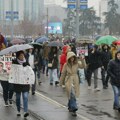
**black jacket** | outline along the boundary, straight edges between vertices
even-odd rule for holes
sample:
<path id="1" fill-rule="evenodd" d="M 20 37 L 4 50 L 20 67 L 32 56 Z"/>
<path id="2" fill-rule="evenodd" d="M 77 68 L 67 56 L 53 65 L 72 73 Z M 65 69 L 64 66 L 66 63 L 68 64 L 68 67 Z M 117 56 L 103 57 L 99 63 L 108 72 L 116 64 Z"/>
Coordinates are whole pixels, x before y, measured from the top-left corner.
<path id="1" fill-rule="evenodd" d="M 18 84 L 14 84 L 14 91 L 18 93 L 21 92 L 29 92 L 30 86 L 31 85 L 24 85 Z M 19 64 L 17 60 L 18 59 L 16 59 L 11 62 L 14 64 Z M 22 66 L 25 66 L 30 65 L 28 64 L 30 63 L 26 62 L 22 64 L 24 65 Z"/>
<path id="2" fill-rule="evenodd" d="M 88 69 L 92 70 L 96 70 L 98 68 L 102 66 L 101 56 L 101 52 L 100 52 L 96 50 L 94 53 L 92 53 L 90 52 L 88 56 Z"/>
<path id="3" fill-rule="evenodd" d="M 101 57 L 102 62 L 102 66 L 104 66 L 105 70 L 107 70 L 107 66 L 109 62 L 112 58 L 112 55 L 110 51 L 106 51 L 104 50 L 100 53 L 102 53 L 102 59 Z"/>
<path id="4" fill-rule="evenodd" d="M 58 67 L 58 55 L 54 53 L 51 53 L 50 51 L 48 58 L 49 63 L 53 63 L 52 66 L 53 67 L 48 69 L 57 69 Z"/>
<path id="5" fill-rule="evenodd" d="M 120 60 L 116 59 L 118 58 L 116 57 L 115 56 L 115 60 L 112 60 L 109 62 L 107 71 L 111 78 L 111 84 L 117 86 L 119 86 L 120 88 Z M 118 52 L 117 51 L 116 55 L 117 57 Z M 120 52 L 119 51 L 119 53 L 120 53 Z"/>

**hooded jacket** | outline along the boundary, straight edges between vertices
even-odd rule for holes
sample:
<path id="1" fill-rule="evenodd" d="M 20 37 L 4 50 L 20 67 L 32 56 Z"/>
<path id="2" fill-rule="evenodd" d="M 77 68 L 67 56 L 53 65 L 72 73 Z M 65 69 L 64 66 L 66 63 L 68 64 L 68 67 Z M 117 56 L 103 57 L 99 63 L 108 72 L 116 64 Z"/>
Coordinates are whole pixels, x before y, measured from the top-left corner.
<path id="1" fill-rule="evenodd" d="M 120 60 L 118 60 L 117 56 L 118 52 L 119 54 L 120 52 L 119 50 L 115 55 L 115 59 L 114 59 L 109 62 L 107 71 L 111 78 L 111 84 L 117 86 L 119 86 L 120 88 Z"/>
<path id="2" fill-rule="evenodd" d="M 112 55 L 111 52 L 109 51 L 109 48 L 106 50 L 106 49 L 104 49 L 104 47 L 105 45 L 102 46 L 102 51 L 101 51 L 102 56 L 101 56 L 102 66 L 104 66 L 105 70 L 107 70 L 107 66 L 109 62 L 112 59 Z M 109 47 L 109 46 L 108 47 Z"/>
<path id="3" fill-rule="evenodd" d="M 85 61 L 83 60 L 80 62 L 78 62 L 77 58 L 75 54 L 76 53 L 70 52 L 68 52 L 67 57 L 67 61 L 64 65 L 62 71 L 60 80 L 61 84 L 65 83 L 67 93 L 68 97 L 69 98 L 70 98 L 71 86 L 74 85 L 75 92 L 75 96 L 78 97 L 79 97 L 79 86 L 80 88 L 79 82 L 78 73 L 77 75 L 78 68 L 85 68 L 86 64 L 85 66 Z M 71 65 L 69 59 L 74 56 L 74 61 L 73 65 Z"/>
<path id="4" fill-rule="evenodd" d="M 62 72 L 63 66 L 66 62 L 67 60 L 67 52 L 69 47 L 70 46 L 66 45 L 62 48 L 62 53 L 60 57 L 60 72 Z"/>

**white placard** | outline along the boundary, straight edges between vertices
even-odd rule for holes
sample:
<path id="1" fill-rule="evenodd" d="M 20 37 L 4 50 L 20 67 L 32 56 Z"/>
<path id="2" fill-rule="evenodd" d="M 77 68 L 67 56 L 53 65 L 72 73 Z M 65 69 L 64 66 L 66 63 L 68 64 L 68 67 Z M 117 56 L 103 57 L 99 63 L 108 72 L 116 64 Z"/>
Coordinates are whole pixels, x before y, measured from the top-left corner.
<path id="1" fill-rule="evenodd" d="M 20 84 L 34 84 L 35 80 L 35 76 L 34 72 L 30 66 L 26 66 L 24 67 L 21 65 L 12 64 L 11 67 L 9 78 L 9 83 Z"/>

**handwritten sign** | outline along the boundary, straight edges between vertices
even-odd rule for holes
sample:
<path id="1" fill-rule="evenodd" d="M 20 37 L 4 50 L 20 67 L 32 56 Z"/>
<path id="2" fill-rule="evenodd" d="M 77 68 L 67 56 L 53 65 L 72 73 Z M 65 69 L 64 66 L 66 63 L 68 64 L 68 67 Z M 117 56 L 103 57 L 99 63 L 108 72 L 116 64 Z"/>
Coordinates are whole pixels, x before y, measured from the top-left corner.
<path id="1" fill-rule="evenodd" d="M 34 72 L 30 66 L 22 67 L 24 66 L 20 65 L 12 64 L 11 67 L 9 78 L 9 83 L 20 84 L 34 84 L 35 80 L 35 76 Z"/>

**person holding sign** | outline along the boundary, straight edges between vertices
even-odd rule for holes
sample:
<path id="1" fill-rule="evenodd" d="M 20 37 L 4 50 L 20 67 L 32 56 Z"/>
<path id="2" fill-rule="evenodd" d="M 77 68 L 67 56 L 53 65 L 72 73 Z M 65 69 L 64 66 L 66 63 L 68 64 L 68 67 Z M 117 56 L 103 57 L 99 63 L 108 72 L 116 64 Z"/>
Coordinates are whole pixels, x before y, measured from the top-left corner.
<path id="1" fill-rule="evenodd" d="M 3 89 L 3 96 L 6 108 L 7 107 L 10 105 L 12 105 L 13 89 L 13 85 L 8 82 L 9 74 L 7 70 L 3 68 L 5 67 L 4 66 L 3 62 L 0 62 L 0 79 L 1 85 Z M 9 100 L 9 104 L 8 102 Z"/>
<path id="2" fill-rule="evenodd" d="M 29 84 L 19 84 L 15 83 L 17 84 L 14 83 L 14 90 L 16 93 L 16 100 L 17 112 L 18 110 L 17 116 L 21 116 L 20 111 L 21 100 L 20 102 L 21 95 L 22 93 L 23 100 L 24 114 L 25 119 L 28 115 L 29 117 L 28 108 L 28 97 L 30 86 Z M 12 64 L 21 65 L 25 67 L 30 65 L 28 64 L 30 63 L 26 62 L 25 55 L 23 51 L 20 51 L 16 53 L 16 60 L 15 58 L 12 62 Z M 17 75 L 20 73 L 16 73 Z"/>

